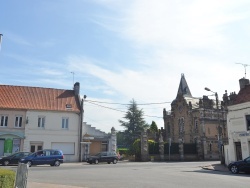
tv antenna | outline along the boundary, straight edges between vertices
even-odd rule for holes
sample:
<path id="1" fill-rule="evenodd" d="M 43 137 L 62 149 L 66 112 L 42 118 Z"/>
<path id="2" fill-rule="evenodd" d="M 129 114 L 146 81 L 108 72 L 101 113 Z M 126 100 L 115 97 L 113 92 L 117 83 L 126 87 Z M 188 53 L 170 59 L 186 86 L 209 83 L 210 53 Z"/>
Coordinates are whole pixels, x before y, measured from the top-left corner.
<path id="1" fill-rule="evenodd" d="M 74 77 L 75 73 L 73 72 L 71 72 L 71 73 L 73 77 L 73 87 L 74 85 Z"/>
<path id="2" fill-rule="evenodd" d="M 246 67 L 249 66 L 250 66 L 249 64 L 237 63 L 235 64 L 240 64 L 244 66 L 245 72 L 245 79 L 246 77 Z"/>

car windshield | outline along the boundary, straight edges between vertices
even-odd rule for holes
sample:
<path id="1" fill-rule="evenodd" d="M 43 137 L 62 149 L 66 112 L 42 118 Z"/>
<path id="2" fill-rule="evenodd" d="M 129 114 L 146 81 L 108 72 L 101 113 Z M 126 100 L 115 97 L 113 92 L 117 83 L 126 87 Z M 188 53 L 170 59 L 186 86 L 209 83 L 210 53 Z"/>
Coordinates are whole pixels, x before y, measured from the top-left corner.
<path id="1" fill-rule="evenodd" d="M 100 156 L 101 154 L 102 153 L 98 153 L 94 156 Z"/>

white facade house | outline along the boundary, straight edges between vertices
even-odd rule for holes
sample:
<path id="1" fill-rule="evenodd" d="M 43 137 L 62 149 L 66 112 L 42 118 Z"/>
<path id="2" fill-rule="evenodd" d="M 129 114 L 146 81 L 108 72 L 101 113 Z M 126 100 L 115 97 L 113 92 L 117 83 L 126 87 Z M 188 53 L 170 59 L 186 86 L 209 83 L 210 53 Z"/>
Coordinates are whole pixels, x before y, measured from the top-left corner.
<path id="1" fill-rule="evenodd" d="M 227 121 L 228 129 L 228 134 L 229 142 L 228 147 L 225 148 L 226 164 L 228 164 L 233 161 L 241 160 L 249 156 L 250 156 L 250 105 L 250 102 L 229 106 L 228 109 Z"/>
<path id="2" fill-rule="evenodd" d="M 231 162 L 245 159 L 245 158 L 250 156 L 250 89 L 249 80 L 244 78 L 239 80 L 240 82 L 240 89 L 239 93 L 230 99 L 230 96 L 229 98 L 231 101 L 228 100 L 227 102 L 231 103 L 227 108 L 228 113 L 227 114 L 227 118 L 228 140 L 228 145 L 224 145 L 225 162 L 227 165 Z"/>
<path id="3" fill-rule="evenodd" d="M 64 162 L 69 162 L 78 161 L 79 151 L 78 153 L 79 143 L 79 127 L 80 121 L 79 114 L 70 112 L 40 111 L 32 111 L 28 110 L 26 115 L 28 120 L 25 129 L 25 137 L 23 151 L 30 151 L 32 152 L 43 149 L 59 149 L 63 151 L 64 157 Z"/>
<path id="4" fill-rule="evenodd" d="M 20 151 L 34 152 L 38 150 L 47 149 L 59 149 L 63 151 L 64 155 L 64 161 L 67 162 L 79 161 L 81 147 L 80 145 L 83 111 L 79 93 L 80 89 L 80 85 L 77 81 L 74 85 L 74 90 L 34 87 L 22 86 L 0 85 L 0 97 L 1 101 L 0 106 L 0 115 L 1 119 L 0 128 L 0 154 L 8 154 Z"/>

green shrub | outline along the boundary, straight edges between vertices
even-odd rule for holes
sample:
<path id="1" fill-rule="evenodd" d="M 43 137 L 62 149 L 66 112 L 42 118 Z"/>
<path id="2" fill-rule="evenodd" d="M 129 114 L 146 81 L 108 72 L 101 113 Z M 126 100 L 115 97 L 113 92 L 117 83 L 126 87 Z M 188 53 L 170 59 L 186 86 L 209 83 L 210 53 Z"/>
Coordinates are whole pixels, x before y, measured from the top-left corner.
<path id="1" fill-rule="evenodd" d="M 154 141 L 155 140 L 148 140 L 148 146 L 149 154 L 159 154 L 159 143 Z"/>
<path id="2" fill-rule="evenodd" d="M 0 169 L 0 188 L 12 188 L 14 187 L 15 179 L 15 175 L 16 173 L 14 171 L 6 169 Z"/>
<path id="3" fill-rule="evenodd" d="M 118 150 L 120 155 L 128 155 L 128 153 L 129 149 L 127 148 L 119 148 L 116 150 Z"/>
<path id="4" fill-rule="evenodd" d="M 134 154 L 135 154 L 135 161 L 140 161 L 141 159 L 141 140 L 140 139 L 136 139 L 133 144 L 133 147 L 130 149 L 132 149 Z"/>

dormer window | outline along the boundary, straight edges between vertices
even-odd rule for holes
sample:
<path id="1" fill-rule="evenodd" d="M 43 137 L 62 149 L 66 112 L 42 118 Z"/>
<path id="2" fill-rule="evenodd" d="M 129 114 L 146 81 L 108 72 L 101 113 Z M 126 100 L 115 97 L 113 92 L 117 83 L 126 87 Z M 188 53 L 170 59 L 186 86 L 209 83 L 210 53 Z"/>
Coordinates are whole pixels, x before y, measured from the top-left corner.
<path id="1" fill-rule="evenodd" d="M 66 104 L 66 109 L 69 109 L 67 110 L 72 109 L 72 104 Z"/>

